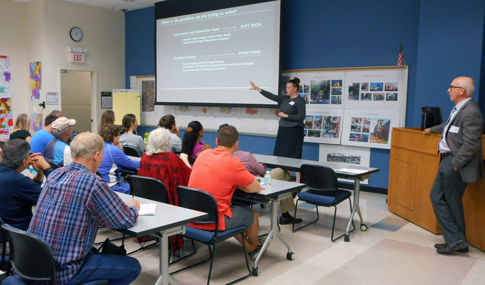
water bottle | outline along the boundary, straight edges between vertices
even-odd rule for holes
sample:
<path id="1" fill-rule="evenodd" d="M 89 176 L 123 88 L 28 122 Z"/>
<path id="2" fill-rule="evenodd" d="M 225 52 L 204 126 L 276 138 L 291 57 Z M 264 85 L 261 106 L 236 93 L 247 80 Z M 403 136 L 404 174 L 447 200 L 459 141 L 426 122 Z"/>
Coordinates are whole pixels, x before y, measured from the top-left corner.
<path id="1" fill-rule="evenodd" d="M 271 176 L 270 171 L 266 171 L 266 173 L 263 180 L 265 186 L 266 185 L 271 185 Z"/>

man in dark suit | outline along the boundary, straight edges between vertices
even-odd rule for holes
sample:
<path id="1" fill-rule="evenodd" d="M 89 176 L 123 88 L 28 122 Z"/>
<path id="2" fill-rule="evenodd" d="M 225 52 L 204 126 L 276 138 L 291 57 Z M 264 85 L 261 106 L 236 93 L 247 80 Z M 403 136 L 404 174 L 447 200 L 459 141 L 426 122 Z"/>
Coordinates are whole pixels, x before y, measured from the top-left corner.
<path id="1" fill-rule="evenodd" d="M 447 121 L 437 126 L 425 130 L 423 134 L 436 133 L 443 133 L 438 149 L 441 156 L 441 160 L 436 178 L 431 190 L 430 195 L 434 210 L 446 243 L 434 245 L 439 254 L 450 254 L 454 252 L 468 252 L 468 244 L 466 236 L 462 198 L 468 182 L 474 182 L 483 179 L 482 158 L 482 136 L 483 124 L 482 115 L 479 107 L 472 99 L 472 94 L 474 90 L 474 81 L 468 77 L 457 77 L 451 84 L 448 90 L 451 101 L 455 103 L 455 107 L 453 108 Z"/>

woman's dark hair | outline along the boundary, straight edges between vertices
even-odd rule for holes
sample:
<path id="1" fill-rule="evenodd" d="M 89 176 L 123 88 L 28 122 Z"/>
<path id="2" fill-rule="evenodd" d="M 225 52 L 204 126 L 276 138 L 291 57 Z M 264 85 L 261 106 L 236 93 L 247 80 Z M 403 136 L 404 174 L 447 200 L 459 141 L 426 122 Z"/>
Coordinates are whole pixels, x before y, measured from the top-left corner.
<path id="1" fill-rule="evenodd" d="M 100 125 L 100 130 L 105 124 L 109 124 L 113 125 L 115 120 L 115 115 L 113 111 L 109 110 L 106 110 L 102 115 Z"/>
<path id="2" fill-rule="evenodd" d="M 159 126 L 163 128 L 168 129 L 170 132 L 175 124 L 175 117 L 172 115 L 171 114 L 167 114 L 160 118 L 159 122 Z"/>
<path id="3" fill-rule="evenodd" d="M 108 142 L 111 143 L 114 141 L 113 138 L 114 137 L 118 136 L 120 133 L 120 129 L 118 125 L 106 124 L 103 126 L 102 126 L 99 132 L 99 135 L 103 138 L 104 142 Z"/>
<path id="4" fill-rule="evenodd" d="M 288 83 L 292 83 L 292 85 L 298 89 L 299 89 L 299 85 L 300 81 L 297 77 L 293 77 L 295 78 L 289 80 Z"/>
<path id="5" fill-rule="evenodd" d="M 123 126 L 122 132 L 125 133 L 131 128 L 132 123 L 134 123 L 136 119 L 136 116 L 133 114 L 127 114 L 123 117 L 122 122 L 122 128 Z"/>
<path id="6" fill-rule="evenodd" d="M 203 128 L 200 122 L 198 121 L 193 121 L 188 124 L 187 130 L 184 135 L 183 137 L 182 144 L 182 153 L 185 153 L 190 157 L 193 151 L 199 135 L 199 133 Z"/>

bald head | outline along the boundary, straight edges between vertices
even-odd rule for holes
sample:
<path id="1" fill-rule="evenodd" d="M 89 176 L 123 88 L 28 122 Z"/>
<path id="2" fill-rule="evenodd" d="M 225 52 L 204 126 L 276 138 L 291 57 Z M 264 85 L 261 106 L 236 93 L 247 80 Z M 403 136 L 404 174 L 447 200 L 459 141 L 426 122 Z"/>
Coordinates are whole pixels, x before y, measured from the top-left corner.
<path id="1" fill-rule="evenodd" d="M 74 137 L 73 141 L 72 141 L 70 146 L 71 150 L 72 158 L 90 157 L 97 152 L 101 152 L 104 148 L 104 142 L 102 138 L 97 134 L 84 132 Z"/>
<path id="2" fill-rule="evenodd" d="M 453 81 L 456 81 L 459 85 L 459 86 L 463 87 L 464 90 L 466 94 L 466 96 L 471 97 L 475 89 L 474 85 L 474 81 L 472 78 L 463 76 L 462 77 L 458 77 Z"/>

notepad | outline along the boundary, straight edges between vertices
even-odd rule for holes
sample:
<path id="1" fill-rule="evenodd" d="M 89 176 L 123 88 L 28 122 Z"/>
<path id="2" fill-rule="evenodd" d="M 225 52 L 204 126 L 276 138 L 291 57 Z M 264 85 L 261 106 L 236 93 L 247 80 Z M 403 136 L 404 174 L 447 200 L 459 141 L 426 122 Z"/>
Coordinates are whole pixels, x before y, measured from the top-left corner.
<path id="1" fill-rule="evenodd" d="M 140 207 L 139 216 L 155 216 L 156 206 L 156 204 L 152 203 L 148 204 L 140 204 Z"/>
<path id="2" fill-rule="evenodd" d="M 351 169 L 345 168 L 341 168 L 343 169 L 338 169 L 337 172 L 341 172 L 354 174 L 361 174 L 367 172 L 366 170 Z"/>

